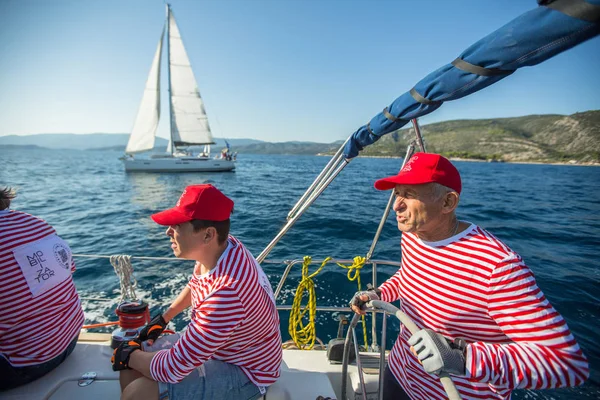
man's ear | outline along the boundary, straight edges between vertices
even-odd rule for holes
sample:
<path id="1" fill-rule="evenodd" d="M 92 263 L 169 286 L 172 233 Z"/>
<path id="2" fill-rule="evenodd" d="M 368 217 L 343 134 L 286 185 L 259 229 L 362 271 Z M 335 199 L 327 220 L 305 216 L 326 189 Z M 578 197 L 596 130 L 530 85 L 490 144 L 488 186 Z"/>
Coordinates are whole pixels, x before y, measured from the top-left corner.
<path id="1" fill-rule="evenodd" d="M 459 197 L 458 193 L 454 192 L 450 192 L 445 195 L 442 210 L 443 213 L 449 213 L 454 211 L 457 207 L 459 203 Z"/>
<path id="2" fill-rule="evenodd" d="M 213 227 L 208 227 L 205 231 L 204 241 L 207 243 L 211 241 L 214 236 L 215 238 L 216 233 L 216 229 Z"/>

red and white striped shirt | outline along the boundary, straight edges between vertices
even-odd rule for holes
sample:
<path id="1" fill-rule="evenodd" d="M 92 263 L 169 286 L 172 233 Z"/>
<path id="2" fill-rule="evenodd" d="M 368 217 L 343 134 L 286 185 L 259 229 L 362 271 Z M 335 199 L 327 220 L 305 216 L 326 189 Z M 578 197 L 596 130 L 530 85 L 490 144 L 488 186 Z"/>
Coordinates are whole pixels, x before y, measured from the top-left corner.
<path id="1" fill-rule="evenodd" d="M 36 365 L 50 360 L 62 353 L 79 333 L 84 321 L 83 310 L 71 275 L 75 268 L 69 246 L 57 236 L 54 228 L 41 219 L 19 211 L 3 210 L 0 215 L 0 352 L 15 367 Z M 28 264 L 24 265 L 23 258 Z"/>
<path id="2" fill-rule="evenodd" d="M 229 236 L 227 248 L 218 261 L 216 267 L 207 274 L 197 275 L 195 271 L 189 282 L 192 300 L 191 321 L 182 336 L 172 348 L 157 352 L 152 359 L 150 369 L 152 378 L 159 382 L 177 383 L 210 358 L 236 365 L 241 368 L 252 382 L 260 387 L 269 386 L 279 378 L 282 358 L 281 338 L 279 327 L 279 317 L 276 308 L 271 287 L 261 268 L 247 249 L 234 236 Z"/>
<path id="3" fill-rule="evenodd" d="M 538 389 L 580 385 L 590 376 L 588 363 L 561 315 L 557 313 L 537 286 L 533 275 L 520 256 L 484 229 L 471 225 L 468 229 L 446 240 L 434 243 L 421 241 L 415 234 L 403 233 L 401 242 L 402 266 L 396 274 L 379 287 L 384 301 L 401 300 L 401 309 L 421 328 L 429 328 L 451 339 L 459 337 L 467 340 L 466 377 L 451 376 L 463 399 L 508 399 L 512 390 L 516 388 Z M 447 398 L 439 379 L 426 373 L 413 354 L 407 341 L 411 334 L 403 327 L 390 355 L 389 364 L 391 371 L 411 398 L 427 400 Z"/>

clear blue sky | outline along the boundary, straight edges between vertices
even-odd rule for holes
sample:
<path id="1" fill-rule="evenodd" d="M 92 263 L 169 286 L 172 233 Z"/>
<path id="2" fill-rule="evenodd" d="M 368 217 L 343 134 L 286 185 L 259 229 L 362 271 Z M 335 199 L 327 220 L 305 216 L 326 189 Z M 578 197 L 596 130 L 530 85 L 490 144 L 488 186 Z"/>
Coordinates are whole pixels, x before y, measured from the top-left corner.
<path id="1" fill-rule="evenodd" d="M 303 140 L 325 142 L 344 139 L 430 72 L 453 60 L 463 49 L 537 4 L 534 0 L 455 0 L 451 1 L 401 0 L 172 0 L 172 8 L 184 40 L 212 126 L 214 137 L 252 138 L 270 141 Z M 67 133 L 128 133 L 132 127 L 166 13 L 162 0 L 0 0 L 0 134 Z M 553 113 L 566 114 L 600 108 L 600 38 L 596 38 L 535 67 L 527 68 L 470 97 L 449 103 L 421 120 L 422 124 L 452 119 L 502 117 Z M 158 136 L 167 137 L 166 111 L 164 107 Z M 163 95 L 163 105 L 169 104 Z"/>

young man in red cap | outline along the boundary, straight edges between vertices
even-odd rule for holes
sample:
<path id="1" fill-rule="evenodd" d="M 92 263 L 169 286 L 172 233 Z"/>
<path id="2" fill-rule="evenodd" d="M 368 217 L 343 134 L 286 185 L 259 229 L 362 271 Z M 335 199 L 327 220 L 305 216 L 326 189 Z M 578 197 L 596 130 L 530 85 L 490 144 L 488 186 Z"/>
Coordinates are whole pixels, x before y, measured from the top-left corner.
<path id="1" fill-rule="evenodd" d="M 402 265 L 396 274 L 376 289 L 356 293 L 351 302 L 352 310 L 364 315 L 365 302 L 378 298 L 388 302 L 400 300 L 401 308 L 422 329 L 413 335 L 403 326 L 391 352 L 384 378 L 384 400 L 419 399 L 448 399 L 438 378 L 430 374 L 449 373 L 463 399 L 508 399 L 514 388 L 538 389 L 580 385 L 590 376 L 588 363 L 564 320 L 553 308 L 536 285 L 534 277 L 519 255 L 487 231 L 471 223 L 458 220 L 455 213 L 462 187 L 459 172 L 446 158 L 436 154 L 416 153 L 397 175 L 375 181 L 375 188 L 382 190 L 393 189 L 396 196 L 394 207 L 398 228 L 401 232 Z"/>
<path id="2" fill-rule="evenodd" d="M 166 232 L 176 257 L 196 261 L 193 274 L 188 284 L 164 314 L 156 317 L 142 330 L 139 339 L 125 343 L 115 350 L 113 358 L 113 369 L 121 371 L 122 399 L 189 399 L 256 399 L 266 392 L 266 388 L 279 378 L 282 355 L 279 319 L 271 286 L 259 264 L 239 240 L 229 234 L 230 218 L 234 203 L 211 184 L 187 186 L 174 208 L 152 215 L 153 221 L 169 227 Z M 172 318 L 191 305 L 191 322 L 179 340 L 170 348 L 152 352 L 141 350 L 141 341 L 160 349 L 163 338 L 157 339 Z"/>

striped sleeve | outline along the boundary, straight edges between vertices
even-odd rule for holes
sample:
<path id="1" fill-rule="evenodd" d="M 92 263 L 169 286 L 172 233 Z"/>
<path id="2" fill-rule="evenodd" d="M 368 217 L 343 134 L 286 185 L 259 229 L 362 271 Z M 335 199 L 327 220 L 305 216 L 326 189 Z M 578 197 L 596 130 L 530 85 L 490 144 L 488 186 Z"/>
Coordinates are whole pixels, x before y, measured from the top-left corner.
<path id="1" fill-rule="evenodd" d="M 227 287 L 223 287 L 214 293 L 202 303 L 199 308 L 194 310 L 196 314 L 180 339 L 173 347 L 167 350 L 162 350 L 156 353 L 151 360 L 150 369 L 152 378 L 157 381 L 171 383 L 177 383 L 184 379 L 193 369 L 199 367 L 226 343 L 243 319 L 244 311 L 242 304 L 236 292 Z"/>
<path id="2" fill-rule="evenodd" d="M 381 300 L 388 302 L 393 302 L 399 299 L 401 295 L 400 292 L 400 278 L 401 268 L 395 274 L 380 286 L 378 288 L 381 292 Z"/>
<path id="3" fill-rule="evenodd" d="M 489 293 L 488 313 L 512 343 L 493 343 L 475 342 L 467 347 L 467 373 L 472 378 L 499 388 L 513 389 L 517 388 L 542 389 L 580 385 L 589 377 L 589 365 L 563 318 L 551 305 L 537 286 L 533 274 L 517 254 L 513 253 L 498 264 L 491 274 Z"/>

